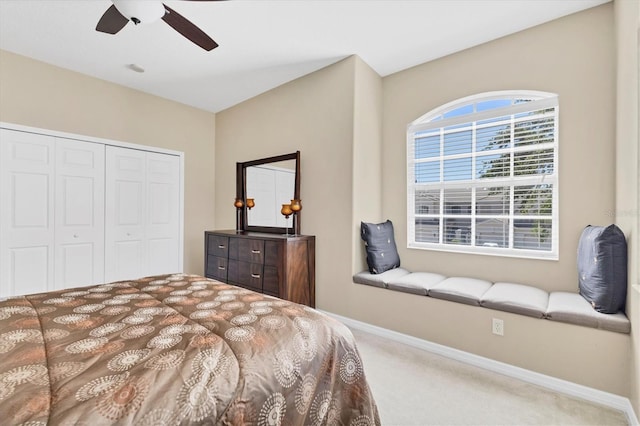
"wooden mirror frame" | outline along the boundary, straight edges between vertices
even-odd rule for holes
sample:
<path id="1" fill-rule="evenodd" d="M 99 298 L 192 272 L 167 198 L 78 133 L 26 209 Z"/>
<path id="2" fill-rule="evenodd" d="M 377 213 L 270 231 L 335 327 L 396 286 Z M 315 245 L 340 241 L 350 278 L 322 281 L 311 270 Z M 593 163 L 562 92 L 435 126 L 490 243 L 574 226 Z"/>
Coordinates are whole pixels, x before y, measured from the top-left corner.
<path id="1" fill-rule="evenodd" d="M 294 214 L 291 228 L 262 226 L 250 226 L 248 222 L 246 202 L 246 169 L 248 167 L 290 160 L 295 160 L 295 181 L 293 199 L 300 199 L 300 150 L 293 153 L 270 157 L 244 162 L 236 162 L 236 198 L 242 200 L 243 204 L 241 208 L 241 213 L 236 215 L 237 218 L 236 229 L 246 232 L 255 232 L 274 233 L 300 235 L 300 219 L 301 211 Z"/>

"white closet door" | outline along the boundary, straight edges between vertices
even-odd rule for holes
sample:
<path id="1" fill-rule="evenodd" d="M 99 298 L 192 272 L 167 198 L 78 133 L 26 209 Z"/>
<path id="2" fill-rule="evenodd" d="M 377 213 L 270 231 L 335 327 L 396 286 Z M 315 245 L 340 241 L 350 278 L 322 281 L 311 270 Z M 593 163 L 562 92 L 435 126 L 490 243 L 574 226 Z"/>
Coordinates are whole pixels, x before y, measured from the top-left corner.
<path id="1" fill-rule="evenodd" d="M 46 291 L 54 289 L 54 251 L 53 247 L 54 235 L 54 138 L 37 134 L 0 129 L 0 192 L 2 199 L 0 205 L 0 297 Z"/>
<path id="2" fill-rule="evenodd" d="M 105 144 L 99 140 L 81 140 L 73 135 L 43 135 L 40 130 L 10 129 L 1 128 L 0 133 L 0 298 L 172 272 L 182 272 L 182 258 L 181 154 L 163 154 Z"/>
<path id="3" fill-rule="evenodd" d="M 144 276 L 175 272 L 181 272 L 180 245 L 180 157 L 173 155 L 148 152 L 132 149 L 107 146 L 106 151 L 105 259 L 105 281 L 112 281 L 139 278 Z"/>
<path id="4" fill-rule="evenodd" d="M 146 237 L 147 243 L 147 275 L 151 275 L 180 272 L 179 251 L 180 208 L 179 191 L 180 169 L 179 157 L 171 155 L 148 152 L 147 157 L 147 183 L 146 187 L 147 201 L 146 215 L 147 219 Z"/>
<path id="5" fill-rule="evenodd" d="M 105 281 L 109 282 L 113 281 L 138 278 L 146 275 L 147 268 L 146 263 L 145 231 L 146 209 L 146 152 L 138 150 L 111 146 L 106 146 L 106 166 L 105 231 Z"/>
<path id="6" fill-rule="evenodd" d="M 56 138 L 55 210 L 55 288 L 59 289 L 100 283 L 104 281 L 104 180 L 105 145 L 100 144 Z"/>

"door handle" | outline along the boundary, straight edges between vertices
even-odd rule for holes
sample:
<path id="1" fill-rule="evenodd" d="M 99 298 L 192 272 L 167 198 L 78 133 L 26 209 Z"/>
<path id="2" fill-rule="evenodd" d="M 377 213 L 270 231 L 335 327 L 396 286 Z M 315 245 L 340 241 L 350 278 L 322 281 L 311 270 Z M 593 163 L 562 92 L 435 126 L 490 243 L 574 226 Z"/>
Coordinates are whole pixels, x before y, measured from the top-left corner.
<path id="1" fill-rule="evenodd" d="M 254 278 L 260 278 L 260 274 L 253 274 L 252 272 L 251 277 Z"/>
<path id="2" fill-rule="evenodd" d="M 251 250 L 252 254 L 260 254 L 261 252 L 262 251 L 258 250 L 253 249 Z"/>

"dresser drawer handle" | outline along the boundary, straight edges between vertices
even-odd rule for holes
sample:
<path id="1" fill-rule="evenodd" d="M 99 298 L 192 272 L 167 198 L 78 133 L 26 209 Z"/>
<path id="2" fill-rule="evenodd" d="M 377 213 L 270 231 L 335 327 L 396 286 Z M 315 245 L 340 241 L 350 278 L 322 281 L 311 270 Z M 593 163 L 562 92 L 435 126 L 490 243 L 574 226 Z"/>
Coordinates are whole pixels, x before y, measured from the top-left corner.
<path id="1" fill-rule="evenodd" d="M 218 269 L 221 270 L 225 270 L 225 267 L 223 266 L 218 266 Z"/>
<path id="2" fill-rule="evenodd" d="M 218 246 L 219 249 L 224 249 L 225 247 L 225 245 L 223 244 L 221 244 L 219 245 Z"/>
<path id="3" fill-rule="evenodd" d="M 253 274 L 252 272 L 251 277 L 254 278 L 260 278 L 260 274 Z"/>
<path id="4" fill-rule="evenodd" d="M 262 251 L 258 250 L 253 249 L 251 250 L 252 254 L 260 254 L 261 252 Z"/>

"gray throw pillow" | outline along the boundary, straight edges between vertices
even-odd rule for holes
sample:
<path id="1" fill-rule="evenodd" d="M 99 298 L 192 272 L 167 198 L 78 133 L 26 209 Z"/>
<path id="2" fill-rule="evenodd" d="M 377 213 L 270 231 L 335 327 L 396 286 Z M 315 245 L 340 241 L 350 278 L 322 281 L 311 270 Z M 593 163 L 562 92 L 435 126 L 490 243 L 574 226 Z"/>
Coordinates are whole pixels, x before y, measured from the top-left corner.
<path id="1" fill-rule="evenodd" d="M 379 274 L 388 270 L 396 268 L 400 266 L 400 260 L 395 243 L 393 225 L 391 221 L 387 220 L 386 222 L 377 224 L 361 222 L 361 238 L 364 240 L 367 253 L 367 263 L 370 273 L 375 274 Z"/>
<path id="2" fill-rule="evenodd" d="M 627 246 L 624 234 L 616 225 L 610 225 L 606 227 L 589 225 L 583 231 L 579 241 L 577 259 L 579 282 L 579 292 L 592 306 L 595 310 L 602 313 L 613 314 L 625 309 L 627 285 Z"/>

